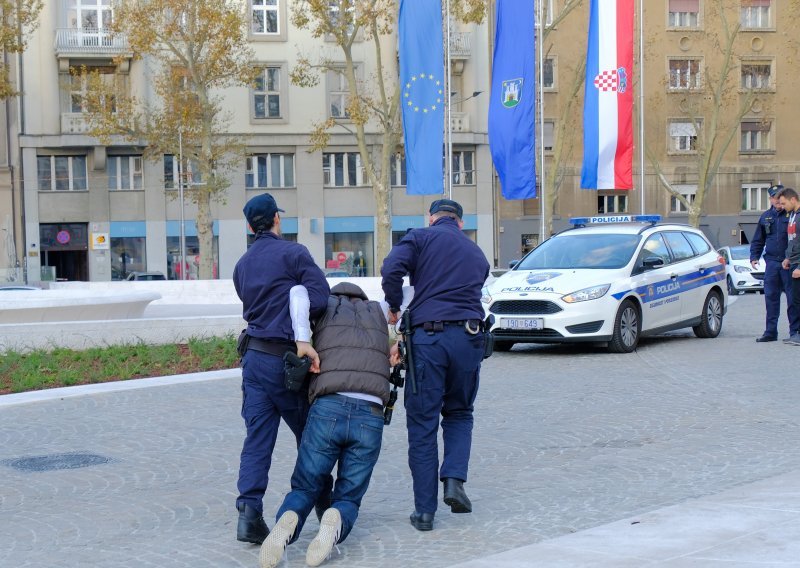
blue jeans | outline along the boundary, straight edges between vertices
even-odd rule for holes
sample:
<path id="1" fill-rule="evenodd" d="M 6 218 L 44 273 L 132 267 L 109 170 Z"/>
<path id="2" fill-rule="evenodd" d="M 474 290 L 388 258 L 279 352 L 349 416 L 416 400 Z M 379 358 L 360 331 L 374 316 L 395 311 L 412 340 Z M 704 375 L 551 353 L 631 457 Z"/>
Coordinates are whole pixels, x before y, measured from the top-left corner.
<path id="1" fill-rule="evenodd" d="M 268 483 L 268 475 L 281 417 L 294 433 L 299 446 L 308 413 L 308 393 L 305 388 L 296 393 L 287 390 L 284 385 L 284 364 L 280 357 L 248 349 L 242 360 L 242 407 L 241 412 L 247 431 L 241 454 L 238 484 L 239 495 L 236 506 L 245 503 L 259 512 L 263 511 L 263 499 Z"/>
<path id="2" fill-rule="evenodd" d="M 342 519 L 342 528 L 338 542 L 345 540 L 356 520 L 362 499 L 367 490 L 372 473 L 380 453 L 383 428 L 383 407 L 377 404 L 337 394 L 318 397 L 311 406 L 306 427 L 303 433 L 297 460 L 291 481 L 292 490 L 286 496 L 276 515 L 276 521 L 287 510 L 295 511 L 300 519 L 292 540 L 297 540 L 304 523 L 334 466 L 338 460 L 337 475 L 333 490 L 331 507 L 338 509 Z"/>
<path id="3" fill-rule="evenodd" d="M 780 261 L 767 260 L 764 279 L 764 293 L 766 308 L 766 323 L 764 335 L 777 337 L 780 314 L 781 297 L 784 293 L 787 298 L 787 314 L 789 322 L 790 335 L 800 332 L 800 315 L 792 300 L 792 284 L 791 271 L 783 269 Z"/>
<path id="4" fill-rule="evenodd" d="M 473 409 L 479 385 L 479 373 L 484 351 L 484 334 L 471 335 L 461 326 L 445 326 L 442 332 L 425 332 L 421 327 L 415 330 L 412 338 L 415 378 L 418 393 L 413 393 L 411 382 L 406 380 L 404 394 L 409 444 L 408 461 L 412 473 L 415 508 L 418 513 L 435 513 L 437 508 L 439 480 L 444 478 L 467 479 L 473 428 Z M 439 470 L 438 435 L 440 414 L 444 449 L 442 465 Z"/>

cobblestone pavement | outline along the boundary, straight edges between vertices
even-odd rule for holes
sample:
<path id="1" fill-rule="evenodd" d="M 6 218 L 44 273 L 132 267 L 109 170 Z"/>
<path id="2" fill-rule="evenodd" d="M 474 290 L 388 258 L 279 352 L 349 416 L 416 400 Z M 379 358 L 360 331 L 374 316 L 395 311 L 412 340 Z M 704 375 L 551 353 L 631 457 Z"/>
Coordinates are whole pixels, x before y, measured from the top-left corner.
<path id="1" fill-rule="evenodd" d="M 722 336 L 714 340 L 695 339 L 688 330 L 645 341 L 634 355 L 610 355 L 600 346 L 518 346 L 485 362 L 476 412 L 475 436 L 468 491 L 475 509 L 472 515 L 453 515 L 442 505 L 431 533 L 417 533 L 407 521 L 412 507 L 402 407 L 397 407 L 393 424 L 385 430 L 382 454 L 353 533 L 325 565 L 356 567 L 445 567 L 617 520 L 800 469 L 800 393 L 796 363 L 800 349 L 778 343 L 756 344 L 753 339 L 763 331 L 763 295 L 737 297 L 724 323 Z M 235 484 L 244 429 L 239 415 L 240 385 L 236 378 L 96 394 L 0 407 L 0 567 L 257 567 L 258 548 L 235 541 Z M 287 487 L 296 451 L 285 426 L 279 437 L 264 508 L 271 517 Z M 96 455 L 101 463 L 75 469 L 24 471 L 12 467 L 18 459 L 67 453 Z M 286 566 L 304 566 L 304 551 L 318 524 L 312 517 L 298 543 L 288 547 Z"/>

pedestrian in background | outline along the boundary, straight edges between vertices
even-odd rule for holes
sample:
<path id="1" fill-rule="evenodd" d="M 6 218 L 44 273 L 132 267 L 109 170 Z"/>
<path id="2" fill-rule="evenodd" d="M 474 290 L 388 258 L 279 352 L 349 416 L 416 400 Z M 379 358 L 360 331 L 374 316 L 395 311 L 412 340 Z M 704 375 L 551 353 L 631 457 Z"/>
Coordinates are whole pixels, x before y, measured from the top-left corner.
<path id="1" fill-rule="evenodd" d="M 303 285 L 309 293 L 311 317 L 320 317 L 327 306 L 330 289 L 322 270 L 316 265 L 305 246 L 281 239 L 281 210 L 271 195 L 266 193 L 250 199 L 243 208 L 245 218 L 256 236 L 255 241 L 237 263 L 232 277 L 235 289 L 243 304 L 243 316 L 247 323 L 245 342 L 246 350 L 242 356 L 242 415 L 247 430 L 241 454 L 236 505 L 239 512 L 237 535 L 239 541 L 261 544 L 270 532 L 263 518 L 263 499 L 268 483 L 268 475 L 281 417 L 291 429 L 299 446 L 309 407 L 307 391 L 292 392 L 285 387 L 283 355 L 288 351 L 315 356 L 307 342 L 295 341 L 289 310 L 290 289 L 296 285 Z"/>
<path id="2" fill-rule="evenodd" d="M 489 264 L 479 247 L 463 234 L 463 209 L 457 202 L 441 198 L 430 205 L 429 227 L 408 232 L 386 258 L 381 269 L 383 290 L 390 309 L 389 324 L 396 324 L 403 299 L 403 278 L 409 274 L 415 296 L 408 307 L 412 328 L 403 330 L 413 355 L 413 380 L 407 377 L 404 394 L 409 444 L 408 459 L 412 475 L 415 508 L 410 517 L 411 524 L 419 531 L 432 530 L 437 505 L 439 480 L 443 481 L 444 501 L 454 513 L 470 513 L 473 507 L 463 488 L 467 478 L 472 439 L 474 402 L 478 391 L 480 364 L 484 356 L 483 310 L 480 293 L 489 273 Z M 437 438 L 440 414 L 444 449 L 443 459 L 440 470 Z M 392 350 L 392 365 L 398 361 L 397 345 Z"/>
<path id="3" fill-rule="evenodd" d="M 772 342 L 778 340 L 778 324 L 780 317 L 781 296 L 785 294 L 787 299 L 787 313 L 789 324 L 790 336 L 800 331 L 800 317 L 791 300 L 792 294 L 792 279 L 789 271 L 783 267 L 788 240 L 789 214 L 783 209 L 778 193 L 785 188 L 782 184 L 768 188 L 770 207 L 761 215 L 750 245 L 750 263 L 755 270 L 758 266 L 759 260 L 763 256 L 765 263 L 764 282 L 764 295 L 766 310 L 766 319 L 765 332 L 755 341 L 760 342 Z"/>
<path id="4" fill-rule="evenodd" d="M 800 239 L 797 228 L 797 216 L 800 211 L 800 203 L 797 192 L 789 187 L 780 191 L 781 205 L 789 215 L 789 219 L 787 231 L 788 237 L 788 245 L 782 267 L 790 271 L 792 282 L 792 293 L 791 300 L 796 313 L 800 313 Z M 792 335 L 784 342 L 793 345 L 800 345 L 800 328 L 794 328 Z"/>

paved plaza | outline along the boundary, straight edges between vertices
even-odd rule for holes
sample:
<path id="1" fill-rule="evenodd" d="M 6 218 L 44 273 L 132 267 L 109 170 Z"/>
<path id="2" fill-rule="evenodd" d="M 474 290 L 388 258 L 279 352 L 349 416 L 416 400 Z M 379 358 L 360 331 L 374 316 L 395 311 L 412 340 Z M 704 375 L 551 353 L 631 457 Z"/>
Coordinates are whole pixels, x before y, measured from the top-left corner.
<path id="1" fill-rule="evenodd" d="M 400 404 L 384 434 L 382 453 L 354 530 L 324 566 L 354 567 L 627 566 L 800 566 L 800 348 L 777 343 L 755 344 L 763 329 L 763 295 L 735 297 L 718 339 L 698 340 L 687 330 L 644 341 L 635 354 L 611 355 L 602 346 L 517 346 L 513 352 L 497 354 L 484 364 L 477 404 L 471 473 L 467 487 L 475 513 L 457 516 L 441 505 L 432 533 L 419 533 L 407 522 L 413 504 L 406 458 L 405 416 Z M 114 384 L 111 391 L 83 389 L 78 396 L 0 396 L 0 567 L 257 567 L 258 547 L 236 542 L 236 476 L 244 430 L 240 415 L 240 382 L 235 371 L 158 386 L 131 388 L 146 383 Z M 269 524 L 288 486 L 295 455 L 293 439 L 283 426 L 273 461 L 265 511 Z M 319 525 L 312 515 L 301 537 L 288 551 L 284 566 L 304 566 L 304 551 Z M 47 470 L 58 464 L 85 467 Z"/>

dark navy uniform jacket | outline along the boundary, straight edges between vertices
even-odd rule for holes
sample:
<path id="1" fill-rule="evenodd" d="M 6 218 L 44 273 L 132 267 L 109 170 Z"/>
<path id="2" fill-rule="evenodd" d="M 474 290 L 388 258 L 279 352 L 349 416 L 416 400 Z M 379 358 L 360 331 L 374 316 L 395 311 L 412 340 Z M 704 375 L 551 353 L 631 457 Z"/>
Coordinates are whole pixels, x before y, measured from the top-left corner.
<path id="1" fill-rule="evenodd" d="M 760 218 L 750 246 L 750 260 L 759 260 L 763 251 L 765 260 L 783 262 L 788 244 L 788 215 L 785 211 L 777 212 L 774 207 L 770 207 Z"/>
<path id="2" fill-rule="evenodd" d="M 289 292 L 293 286 L 301 284 L 307 288 L 310 301 L 310 314 L 312 319 L 321 316 L 326 309 L 330 291 L 328 283 L 322 271 L 314 262 L 307 248 L 300 244 L 284 240 L 271 232 L 259 232 L 255 241 L 237 263 L 233 275 L 233 282 L 238 295 L 243 304 L 243 317 L 248 322 L 247 333 L 254 338 L 294 341 L 289 308 Z"/>
<path id="3" fill-rule="evenodd" d="M 386 258 L 381 269 L 383 290 L 389 307 L 396 310 L 401 306 L 403 277 L 410 273 L 410 282 L 414 289 L 414 297 L 409 307 L 413 326 L 430 321 L 453 321 L 484 318 L 484 311 L 480 300 L 482 288 L 489 274 L 489 264 L 480 248 L 462 233 L 455 218 L 443 217 L 427 228 L 412 230 L 394 247 Z"/>

